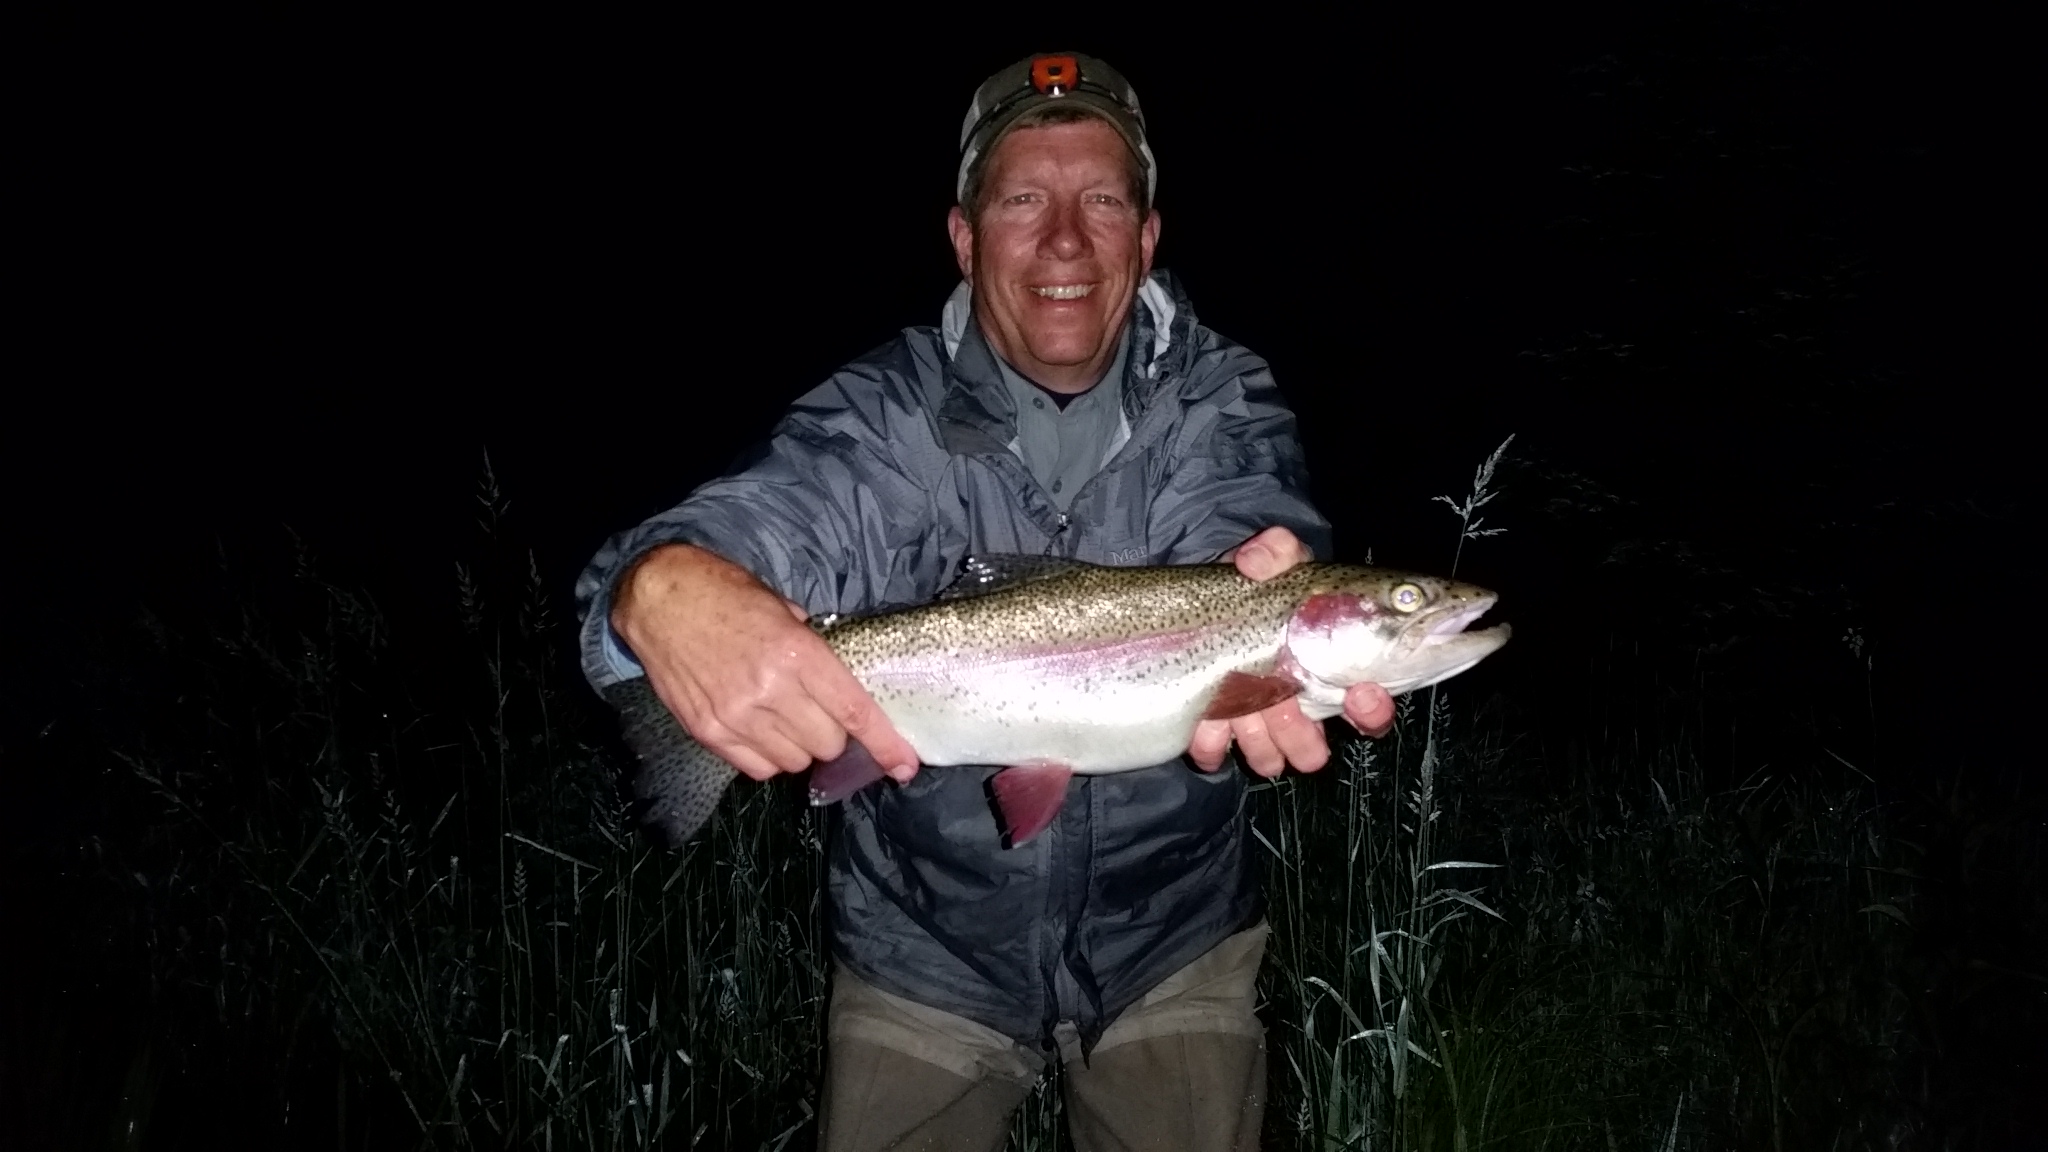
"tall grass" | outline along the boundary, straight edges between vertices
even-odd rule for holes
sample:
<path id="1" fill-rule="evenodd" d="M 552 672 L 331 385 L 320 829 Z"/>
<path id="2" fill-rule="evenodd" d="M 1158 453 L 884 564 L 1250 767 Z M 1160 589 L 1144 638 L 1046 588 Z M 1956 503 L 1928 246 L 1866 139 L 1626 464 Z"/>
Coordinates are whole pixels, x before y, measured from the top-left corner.
<path id="1" fill-rule="evenodd" d="M 469 681 L 417 698 L 420 671 L 370 602 L 300 565 L 290 605 L 190 639 L 160 633 L 160 677 L 179 691 L 123 754 L 163 817 L 116 869 L 146 913 L 142 933 L 168 1019 L 210 1021 L 173 1039 L 204 1045 L 232 1036 L 274 1056 L 280 1125 L 344 1147 L 800 1148 L 812 1141 L 826 979 L 819 820 L 792 787 L 739 787 L 704 837 L 677 854 L 654 852 L 623 830 L 609 721 L 562 659 L 569 642 L 529 559 L 504 539 L 502 499 L 486 482 L 483 557 L 450 580 Z M 1310 1149 L 1892 1148 L 1904 1135 L 1890 1104 L 1906 1014 L 1897 983 L 1916 898 L 1913 878 L 1867 789 L 1776 769 L 1727 786 L 1685 722 L 1547 760 L 1493 707 L 1459 710 L 1448 692 L 1404 700 L 1392 739 L 1347 743 L 1334 770 L 1256 788 L 1255 832 L 1267 858 L 1273 958 L 1262 981 L 1274 1073 L 1266 1136 L 1271 1147 Z M 1049 1078 L 1015 1117 L 1013 1148 L 1064 1147 L 1057 1087 Z M 1497 452 L 1459 502 L 1459 546 L 1478 537 Z M 333 1088 L 315 1086 L 314 1037 L 341 1052 Z"/>
<path id="2" fill-rule="evenodd" d="M 1894 1075 L 1910 1023 L 1902 991 L 1914 884 L 1866 790 L 1798 785 L 1764 774 L 1740 786 L 1711 792 L 1682 746 L 1648 764 L 1594 755 L 1571 767 L 1569 792 L 1533 798 L 1502 777 L 1517 767 L 1490 718 L 1440 719 L 1439 743 L 1384 750 L 1352 744 L 1343 775 L 1284 780 L 1268 788 L 1260 823 L 1271 828 L 1275 959 L 1265 984 L 1290 1114 L 1273 1117 L 1275 1139 L 1301 1148 L 1888 1148 L 1905 1133 Z M 1332 885 L 1329 846 L 1344 844 L 1343 883 Z M 1428 724 L 1415 707 L 1401 723 L 1417 735 Z"/>
<path id="3" fill-rule="evenodd" d="M 124 754 L 167 816 L 131 862 L 154 924 L 149 939 L 162 983 L 173 995 L 212 1001 L 222 1028 L 277 1032 L 282 1016 L 328 1030 L 347 1056 L 333 1124 L 376 1147 L 782 1147 L 810 1118 L 824 990 L 818 819 L 786 788 L 745 788 L 708 834 L 678 854 L 656 852 L 627 831 L 611 780 L 618 763 L 581 699 L 582 685 L 558 683 L 560 636 L 528 557 L 489 576 L 464 568 L 452 584 L 476 675 L 460 718 L 424 715 L 406 698 L 405 663 L 372 605 L 301 567 L 296 631 L 273 634 L 260 620 L 174 655 L 184 697 L 147 746 Z M 487 526 L 496 528 L 495 489 L 487 486 Z"/>
<path id="4" fill-rule="evenodd" d="M 1403 700 L 1393 740 L 1347 746 L 1341 771 L 1261 786 L 1275 960 L 1264 976 L 1281 1079 L 1268 1131 L 1272 1144 L 1312 1149 L 1651 1148 L 1891 1148 L 1905 1135 L 1891 1079 L 1909 1022 L 1900 992 L 1913 885 L 1868 790 L 1760 773 L 1735 788 L 1708 789 L 1697 730 L 1630 731 L 1611 748 L 1583 746 L 1561 767 L 1517 751 L 1497 712 L 1461 715 L 1438 690 Z M 1480 521 L 1506 442 L 1479 469 L 1465 498 L 1439 497 L 1459 517 L 1458 558 L 1467 542 L 1498 533 Z"/>

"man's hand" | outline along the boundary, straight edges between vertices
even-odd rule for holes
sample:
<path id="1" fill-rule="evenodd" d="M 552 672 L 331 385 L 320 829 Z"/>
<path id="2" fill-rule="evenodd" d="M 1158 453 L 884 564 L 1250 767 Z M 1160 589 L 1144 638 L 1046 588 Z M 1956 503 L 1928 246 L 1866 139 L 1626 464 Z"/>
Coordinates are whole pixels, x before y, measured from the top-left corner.
<path id="1" fill-rule="evenodd" d="M 674 544 L 648 552 L 618 584 L 611 623 L 646 670 L 652 688 L 694 737 L 749 778 L 763 780 L 841 755 L 849 736 L 860 741 L 892 778 L 905 782 L 916 772 L 918 757 L 859 682 L 805 621 L 803 608 L 775 594 L 747 571 L 704 549 Z"/>
<path id="2" fill-rule="evenodd" d="M 1206 720 L 1199 723 L 1189 749 L 1190 758 L 1204 771 L 1217 771 L 1233 739 L 1252 771 L 1269 778 L 1278 777 L 1290 764 L 1303 773 L 1318 771 L 1328 762 L 1330 752 L 1321 724 L 1307 719 L 1293 698 L 1259 712 L 1227 720 Z M 1227 556 L 1244 576 L 1253 580 L 1268 580 L 1313 557 L 1307 547 L 1286 528 L 1274 527 L 1261 531 Z M 1381 737 L 1393 726 L 1394 706 L 1391 697 L 1377 684 L 1356 684 L 1346 691 L 1344 716 L 1360 733 Z"/>

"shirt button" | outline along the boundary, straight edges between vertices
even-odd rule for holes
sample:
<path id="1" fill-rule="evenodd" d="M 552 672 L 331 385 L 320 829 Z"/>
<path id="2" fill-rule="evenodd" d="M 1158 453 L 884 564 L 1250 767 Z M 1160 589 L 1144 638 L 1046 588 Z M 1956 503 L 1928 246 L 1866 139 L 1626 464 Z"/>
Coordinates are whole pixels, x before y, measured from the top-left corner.
<path id="1" fill-rule="evenodd" d="M 1033 402 L 1036 409 L 1043 410 L 1045 407 L 1045 402 L 1043 398 L 1034 398 Z"/>
<path id="2" fill-rule="evenodd" d="M 1059 493 L 1062 489 L 1063 481 L 1059 479 L 1055 479 L 1051 486 L 1051 490 L 1055 493 Z"/>

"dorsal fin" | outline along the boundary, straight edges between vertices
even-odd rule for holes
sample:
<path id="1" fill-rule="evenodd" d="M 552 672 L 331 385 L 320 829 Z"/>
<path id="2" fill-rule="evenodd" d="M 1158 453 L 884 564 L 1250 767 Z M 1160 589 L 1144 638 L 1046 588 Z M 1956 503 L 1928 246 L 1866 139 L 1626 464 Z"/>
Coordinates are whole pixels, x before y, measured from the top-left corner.
<path id="1" fill-rule="evenodd" d="M 1090 566 L 1082 562 L 1063 558 L 1010 554 L 991 554 L 965 558 L 960 576 L 939 594 L 938 600 L 953 600 L 983 595 L 1057 576 Z"/>

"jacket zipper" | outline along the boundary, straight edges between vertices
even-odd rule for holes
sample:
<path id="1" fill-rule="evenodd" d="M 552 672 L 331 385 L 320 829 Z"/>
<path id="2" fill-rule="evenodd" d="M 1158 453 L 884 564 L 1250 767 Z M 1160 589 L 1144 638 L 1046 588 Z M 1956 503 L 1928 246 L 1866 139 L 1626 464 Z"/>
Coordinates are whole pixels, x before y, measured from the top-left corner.
<path id="1" fill-rule="evenodd" d="M 1063 965 L 1065 934 L 1064 838 L 1059 817 L 1055 818 L 1042 837 L 1044 849 L 1042 880 L 1045 885 L 1038 936 L 1038 957 L 1045 998 L 1044 1026 L 1046 1040 L 1055 1043 L 1060 1024 L 1069 1017 Z"/>
<path id="2" fill-rule="evenodd" d="M 1068 513 L 1058 513 L 1054 531 L 1050 534 L 1043 555 L 1050 556 L 1066 556 L 1069 550 L 1064 546 L 1071 520 Z"/>

